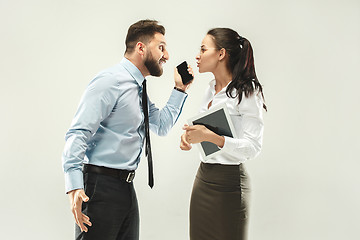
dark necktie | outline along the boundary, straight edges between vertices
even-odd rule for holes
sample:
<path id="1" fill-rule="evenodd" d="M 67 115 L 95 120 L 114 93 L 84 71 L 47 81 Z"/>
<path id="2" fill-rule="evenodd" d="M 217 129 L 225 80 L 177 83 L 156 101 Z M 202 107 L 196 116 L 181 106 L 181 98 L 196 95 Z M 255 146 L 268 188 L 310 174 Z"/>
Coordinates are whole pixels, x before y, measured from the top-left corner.
<path id="1" fill-rule="evenodd" d="M 143 82 L 142 87 L 143 85 L 142 92 L 142 106 L 144 115 L 145 129 L 145 141 L 146 139 L 145 148 L 145 155 L 147 156 L 148 160 L 148 185 L 152 188 L 154 184 L 153 174 L 153 170 L 152 157 L 150 141 L 149 126 L 148 106 L 147 95 L 146 82 L 146 78 Z"/>

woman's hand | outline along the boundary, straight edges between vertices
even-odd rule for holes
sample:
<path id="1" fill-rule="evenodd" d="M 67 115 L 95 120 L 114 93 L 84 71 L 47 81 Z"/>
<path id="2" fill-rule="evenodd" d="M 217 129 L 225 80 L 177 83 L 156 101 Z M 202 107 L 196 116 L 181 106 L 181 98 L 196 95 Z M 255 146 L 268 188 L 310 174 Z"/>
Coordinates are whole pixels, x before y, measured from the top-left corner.
<path id="1" fill-rule="evenodd" d="M 198 143 L 209 140 L 209 137 L 213 132 L 209 130 L 209 129 L 202 125 L 194 125 L 192 126 L 184 125 L 183 130 L 186 130 L 186 133 L 185 133 L 187 141 L 192 144 L 194 143 Z"/>
<path id="2" fill-rule="evenodd" d="M 191 144 L 195 143 L 199 143 L 205 141 L 211 142 L 215 144 L 221 148 L 223 147 L 225 142 L 225 138 L 215 133 L 204 126 L 202 125 L 194 125 L 192 126 L 184 125 L 183 130 L 185 130 L 185 138 L 186 142 Z"/>
<path id="3" fill-rule="evenodd" d="M 192 84 L 193 80 L 191 82 L 186 85 L 183 84 L 181 76 L 178 72 L 177 68 L 175 66 L 174 73 L 175 87 L 184 91 L 185 93 L 186 91 L 190 86 Z M 194 76 L 193 71 L 190 65 L 188 67 L 188 72 L 193 76 Z"/>
<path id="4" fill-rule="evenodd" d="M 186 137 L 186 133 L 185 133 L 181 136 L 181 140 L 180 145 L 181 150 L 188 151 L 192 148 L 191 144 L 187 141 Z"/>

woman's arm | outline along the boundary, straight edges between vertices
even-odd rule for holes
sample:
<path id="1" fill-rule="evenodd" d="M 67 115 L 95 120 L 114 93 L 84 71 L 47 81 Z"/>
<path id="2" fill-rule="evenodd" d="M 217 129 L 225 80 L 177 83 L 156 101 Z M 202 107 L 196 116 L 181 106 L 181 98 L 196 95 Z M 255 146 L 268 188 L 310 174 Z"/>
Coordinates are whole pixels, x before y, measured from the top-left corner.
<path id="1" fill-rule="evenodd" d="M 263 130 L 262 107 L 262 101 L 260 97 L 255 95 L 247 97 L 243 96 L 241 103 L 238 106 L 238 111 L 241 116 L 241 122 L 237 123 L 241 125 L 241 135 L 235 138 L 224 136 L 220 136 L 205 127 L 201 125 L 189 126 L 185 125 L 183 129 L 186 130 L 185 134 L 187 143 L 199 143 L 205 141 L 211 142 L 217 145 L 225 153 L 231 156 L 237 163 L 246 161 L 245 160 L 254 158 L 261 152 Z"/>

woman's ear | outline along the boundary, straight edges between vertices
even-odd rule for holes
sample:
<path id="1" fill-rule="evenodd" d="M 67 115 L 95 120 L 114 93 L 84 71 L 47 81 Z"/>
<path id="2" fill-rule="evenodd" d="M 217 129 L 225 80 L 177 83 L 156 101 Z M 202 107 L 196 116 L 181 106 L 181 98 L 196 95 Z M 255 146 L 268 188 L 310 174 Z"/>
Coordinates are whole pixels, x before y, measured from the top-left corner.
<path id="1" fill-rule="evenodd" d="M 226 49 L 222 48 L 219 50 L 219 61 L 223 61 L 221 60 L 225 59 L 226 53 Z"/>

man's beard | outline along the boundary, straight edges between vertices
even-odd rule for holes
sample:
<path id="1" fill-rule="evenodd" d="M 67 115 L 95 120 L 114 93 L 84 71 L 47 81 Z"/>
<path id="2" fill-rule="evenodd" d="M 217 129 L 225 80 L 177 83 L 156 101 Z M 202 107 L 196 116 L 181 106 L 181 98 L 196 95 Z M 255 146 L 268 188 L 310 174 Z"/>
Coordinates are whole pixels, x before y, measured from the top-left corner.
<path id="1" fill-rule="evenodd" d="M 153 76 L 158 77 L 162 75 L 163 71 L 162 67 L 160 66 L 159 61 L 156 61 L 151 53 L 149 53 L 149 54 L 145 59 L 144 64 L 149 72 L 151 76 Z"/>

